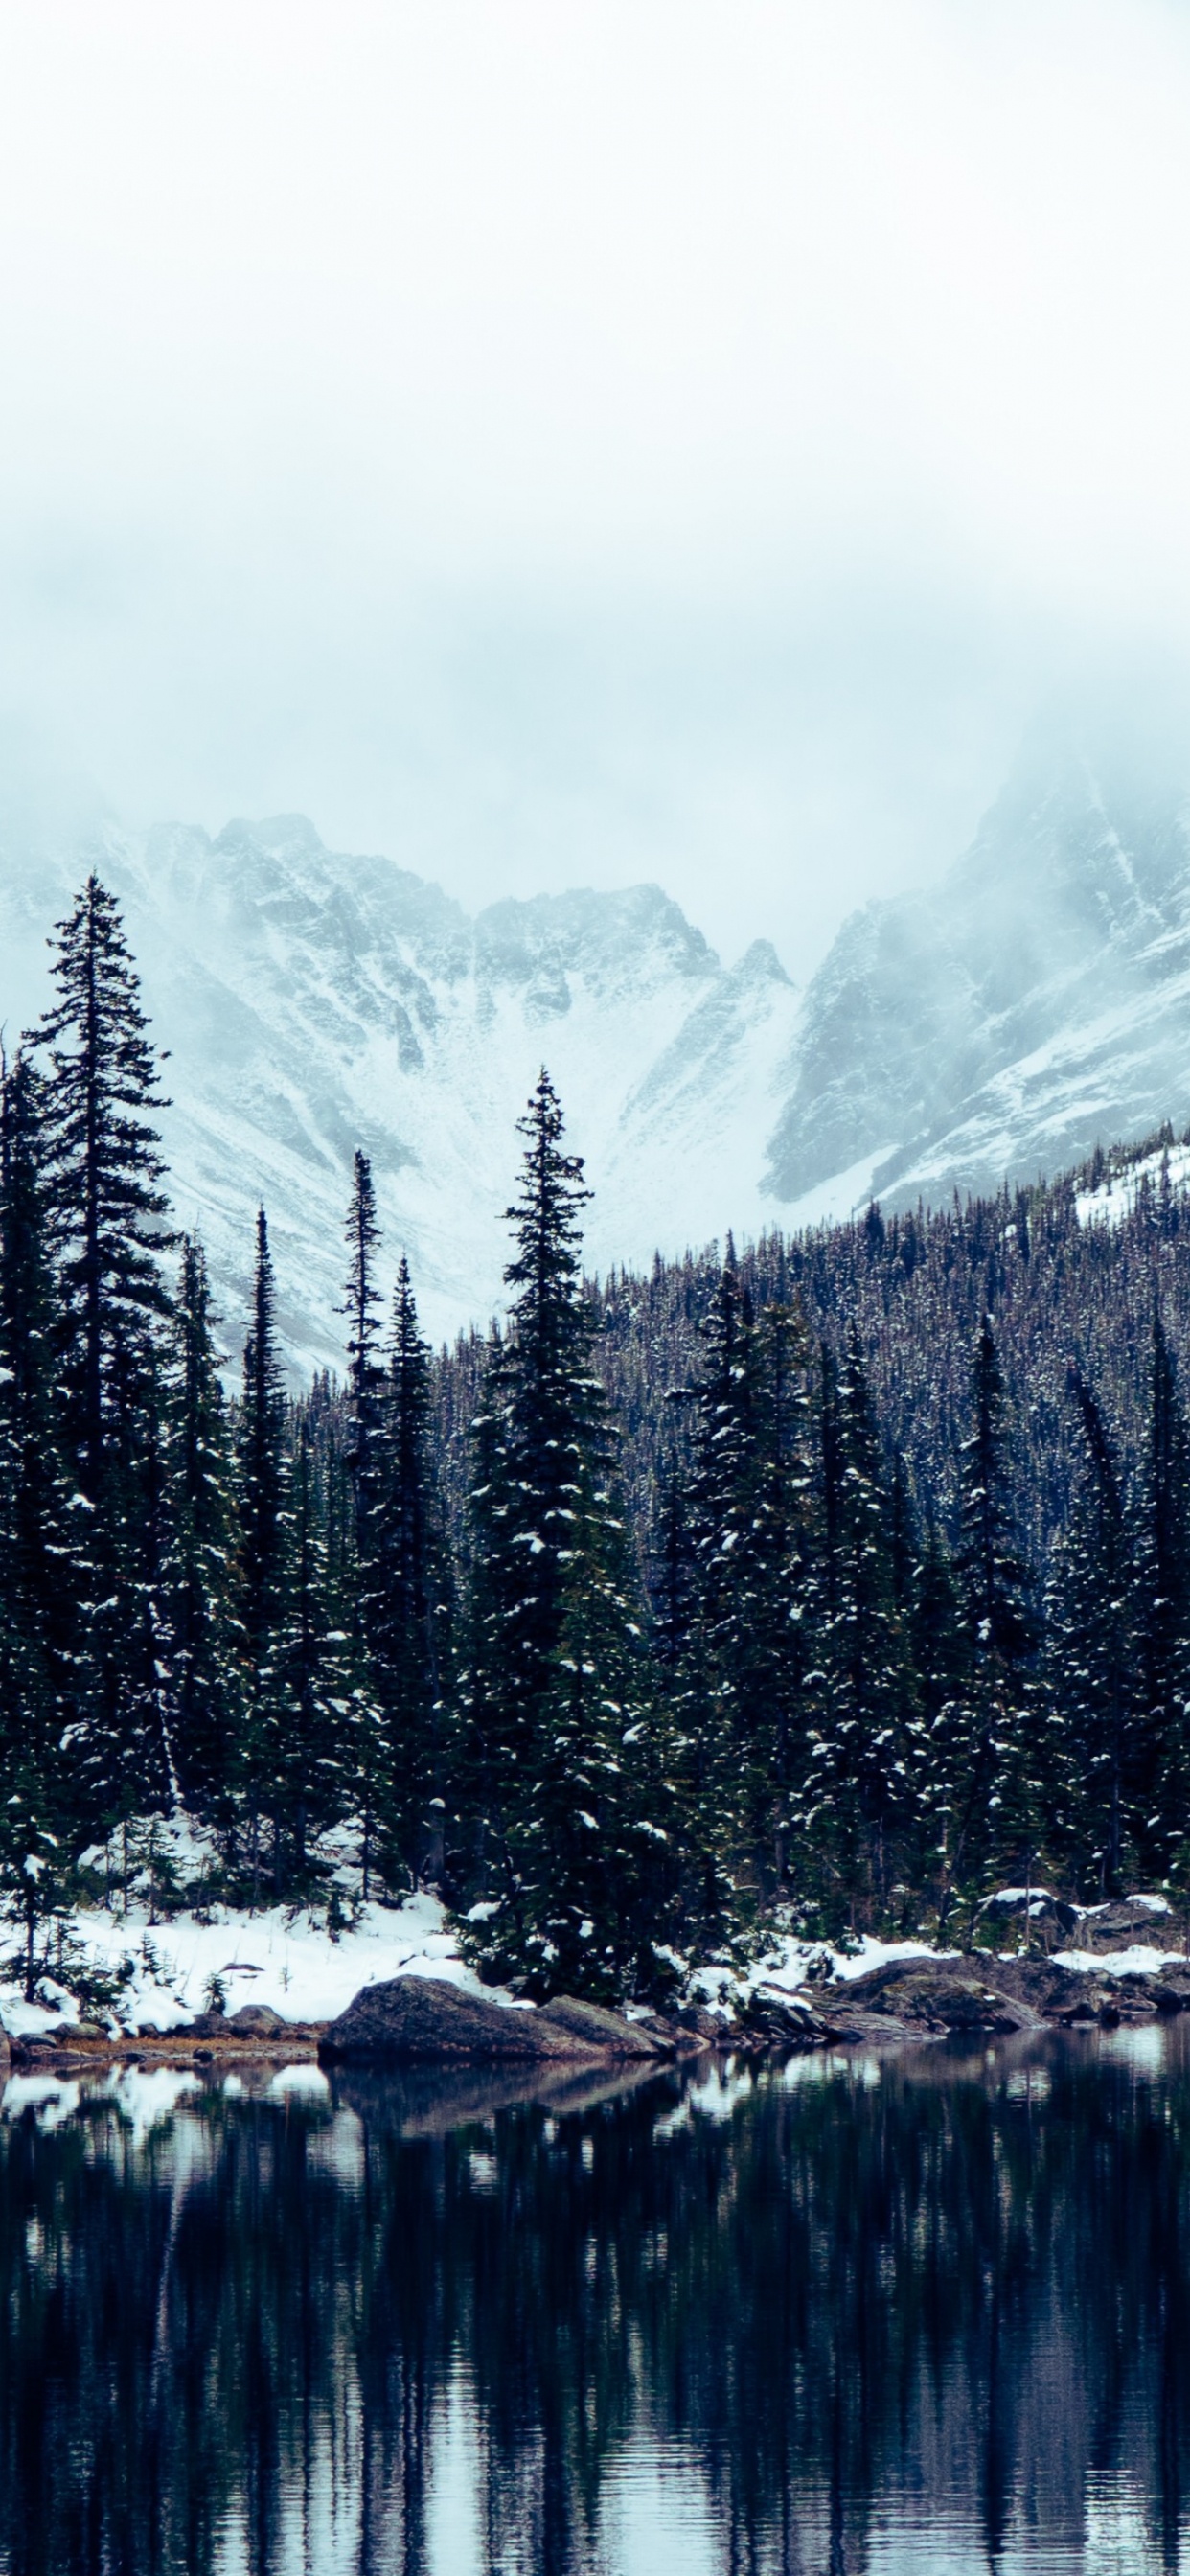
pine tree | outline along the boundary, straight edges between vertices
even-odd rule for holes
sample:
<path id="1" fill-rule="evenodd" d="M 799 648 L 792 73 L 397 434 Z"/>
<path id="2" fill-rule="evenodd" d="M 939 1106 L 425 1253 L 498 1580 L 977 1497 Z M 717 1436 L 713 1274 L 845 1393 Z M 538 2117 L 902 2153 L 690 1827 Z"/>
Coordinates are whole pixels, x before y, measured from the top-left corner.
<path id="1" fill-rule="evenodd" d="M 750 1740 L 753 1694 L 741 1691 L 746 1668 L 742 1642 L 749 1584 L 740 1554 L 751 1520 L 755 1467 L 751 1312 L 742 1297 L 731 1236 L 701 1332 L 701 1367 L 687 1398 L 692 1417 L 693 1464 L 684 1508 L 692 1557 L 694 1608 L 683 1656 L 671 1680 L 675 1773 L 682 1808 L 687 1910 L 705 1947 L 720 1947 L 735 1916 L 740 1865 L 749 1866 L 758 1797 L 757 1746 Z"/>
<path id="2" fill-rule="evenodd" d="M 239 1463 L 240 1575 L 240 1615 L 244 1638 L 247 1708 L 244 1781 L 248 1810 L 250 1859 L 255 1903 L 260 1877 L 262 1815 L 271 1813 L 277 1831 L 283 1725 L 278 1662 L 287 1570 L 288 1533 L 285 1509 L 285 1405 L 276 1344 L 274 1279 L 264 1207 L 258 1210 L 252 1320 L 244 1351 Z"/>
<path id="3" fill-rule="evenodd" d="M 752 1440 L 747 1521 L 736 1550 L 739 1647 L 737 1725 L 753 1783 L 749 1822 L 754 1871 L 761 1887 L 779 1890 L 797 1880 L 799 1855 L 791 1849 L 797 1791 L 804 1773 L 809 1723 L 808 1675 L 814 1653 L 809 1528 L 810 1471 L 807 1453 L 809 1339 L 801 1311 L 780 1297 L 763 1308 L 752 1334 Z"/>
<path id="4" fill-rule="evenodd" d="M 279 1880 L 301 1887 L 307 1878 L 310 1840 L 351 1802 L 351 1690 L 345 1632 L 336 1626 L 329 1582 L 325 1508 L 322 1504 L 308 1408 L 302 1408 L 288 1477 L 288 1579 L 276 1650 L 276 1689 L 278 1706 L 276 1815 L 286 1854 L 275 1866 Z"/>
<path id="5" fill-rule="evenodd" d="M 731 1242 L 704 1331 L 705 1368 L 692 1390 L 694 1463 L 688 1506 L 698 1606 L 684 1686 L 688 1711 L 683 1750 L 696 1755 L 697 1809 L 708 1850 L 715 1842 L 762 1899 L 787 1882 L 795 1798 L 804 1768 L 807 1721 L 805 1687 L 809 1634 L 805 1564 L 809 1475 L 805 1452 L 808 1338 L 801 1317 L 787 1301 L 775 1299 L 755 1319 L 740 1286 Z M 706 1889 L 721 1892 L 704 1859 L 701 1873 Z"/>
<path id="6" fill-rule="evenodd" d="M 966 1792 L 971 1698 L 971 1644 L 959 1582 L 934 1515 L 930 1510 L 913 1572 L 910 1618 L 911 1657 L 921 1738 L 913 1884 L 933 1894 L 943 1913 L 948 1902 L 958 1822 Z"/>
<path id="7" fill-rule="evenodd" d="M 380 1353 L 382 1297 L 374 1276 L 380 1238 L 370 1160 L 359 1148 L 354 1155 L 352 1194 L 346 1229 L 350 1258 L 343 1311 L 347 1320 L 348 1392 L 351 1437 L 347 1457 L 354 1507 L 354 1544 L 360 1622 L 369 1643 L 376 1615 L 376 1523 L 382 1478 L 380 1449 L 383 1372 Z"/>
<path id="8" fill-rule="evenodd" d="M 508 1215 L 518 1248 L 504 1275 L 514 1294 L 507 1337 L 493 1354 L 477 1436 L 478 1480 L 470 1498 L 476 1557 L 476 1665 L 466 1691 L 472 1728 L 482 1727 L 488 1846 L 500 1863 L 501 1918 L 492 1937 L 492 1953 L 521 1960 L 539 1986 L 614 1992 L 626 1975 L 646 1974 L 649 1942 L 641 1911 L 646 1849 L 666 1827 L 633 1812 L 631 1788 L 646 1718 L 638 1693 L 639 1650 L 627 1597 L 623 1529 L 610 1487 L 615 1443 L 603 1390 L 592 1371 L 592 1319 L 581 1285 L 578 1212 L 587 1199 L 580 1159 L 562 1150 L 562 1112 L 544 1070 L 519 1130 L 526 1146 L 520 1193 Z"/>
<path id="9" fill-rule="evenodd" d="M 79 1609 L 74 1718 L 67 1732 L 72 1771 L 95 1823 L 127 1812 L 150 1782 L 169 1784 L 161 1730 L 148 1716 L 161 1614 L 154 1550 L 162 1533 L 156 1435 L 142 1439 L 138 1413 L 154 1406 L 158 1364 L 171 1306 L 161 1262 L 171 1243 L 162 1154 L 150 1115 L 165 1106 L 157 1087 L 158 1056 L 150 1041 L 137 979 L 115 901 L 92 873 L 69 919 L 59 925 L 54 973 L 59 995 L 29 1040 L 48 1065 L 41 1082 L 43 1169 L 61 1323 L 61 1366 L 66 1449 L 79 1491 L 75 1550 Z"/>
<path id="10" fill-rule="evenodd" d="M 160 1260 L 170 1246 L 164 1160 L 149 1116 L 167 1106 L 158 1089 L 158 1056 L 149 1039 L 137 978 L 115 901 L 92 872 L 69 919 L 59 925 L 54 969 L 59 995 L 28 1041 L 48 1058 L 43 1107 L 44 1165 L 60 1287 L 67 1319 L 65 1380 L 72 1436 L 83 1490 L 94 1505 L 101 1503 L 117 1369 L 159 1339 L 158 1329 L 171 1311 Z"/>
<path id="11" fill-rule="evenodd" d="M 430 1352 L 420 1333 L 407 1260 L 402 1255 L 395 1289 L 388 1373 L 383 1388 L 382 1459 L 375 1527 L 375 1589 L 371 1639 L 376 1687 L 383 1715 L 387 1757 L 386 1840 L 389 1853 L 415 1884 L 424 1862 L 441 1862 L 441 1828 L 431 1803 L 438 1791 L 439 1748 L 436 1739 L 446 1619 L 430 1458 Z"/>
<path id="12" fill-rule="evenodd" d="M 1046 1601 L 1046 1667 L 1057 1738 L 1058 1809 L 1056 1827 L 1061 1849 L 1080 1889 L 1101 1898 L 1120 1893 L 1125 1856 L 1135 1832 L 1137 1663 L 1134 1613 L 1136 1568 L 1120 1469 L 1102 1409 L 1081 1371 L 1072 1365 L 1068 1388 L 1083 1434 L 1084 1460 L 1068 1527 L 1054 1551 Z"/>
<path id="13" fill-rule="evenodd" d="M 172 1521 L 162 1389 L 155 1353 L 150 1346 L 138 1366 L 123 1352 L 114 1385 L 114 1430 L 110 1476 L 123 1496 L 121 1515 L 125 1535 L 122 1553 L 127 1623 L 124 1629 L 120 1702 L 111 1731 L 119 1762 L 114 1782 L 117 1814 L 127 1822 L 141 1813 L 171 1813 L 180 1800 L 173 1720 L 173 1690 L 167 1598 L 167 1567 L 171 1553 Z"/>
<path id="14" fill-rule="evenodd" d="M 27 1058 L 9 1067 L 0 1062 L 0 1761 L 8 1785 L 8 1804 L 0 1816 L 0 1859 L 7 1857 L 23 1910 L 37 1894 L 38 1871 L 29 1876 L 24 1863 L 86 1820 L 69 1796 L 60 1742 L 74 1711 L 77 1563 L 58 1441 L 55 1299 L 46 1242 L 45 1207 L 40 1165 L 36 1077 Z"/>
<path id="15" fill-rule="evenodd" d="M 990 1316 L 985 1312 L 977 1337 L 972 1370 L 973 1428 L 961 1451 L 962 1533 L 957 1565 L 964 1584 L 970 1652 L 969 1702 L 952 1736 L 956 1831 L 946 1880 L 975 1890 L 994 1863 L 1028 1867 L 1041 1835 L 1047 1782 L 1046 1746 L 1041 1742 L 1032 1672 L 1038 1636 L 1031 1600 L 1032 1574 L 1019 1552 L 1009 1478 L 1010 1451 L 1004 1382 Z"/>
<path id="16" fill-rule="evenodd" d="M 1138 1626 L 1141 1664 L 1142 1717 L 1137 1744 L 1139 1825 L 1144 1856 L 1157 1865 L 1179 1853 L 1190 1835 L 1190 1793 L 1186 1781 L 1188 1692 L 1190 1688 L 1190 1443 L 1177 1386 L 1176 1371 L 1158 1301 L 1153 1301 L 1149 1418 L 1141 1538 Z"/>
<path id="17" fill-rule="evenodd" d="M 54 1292 L 46 1244 L 44 1202 L 39 1165 L 36 1083 L 29 1060 L 19 1058 L 13 1067 L 0 1066 L 0 1505 L 3 1511 L 3 1602 L 7 1712 L 26 1700 L 31 1711 L 56 1702 L 65 1686 L 63 1659 L 67 1650 L 70 1574 L 65 1538 L 65 1499 L 57 1444 Z"/>
<path id="18" fill-rule="evenodd" d="M 332 1759 L 344 1807 L 358 1829 L 362 1896 L 369 1902 L 378 1844 L 384 1844 L 390 1781 L 387 1739 L 375 1684 L 375 1667 L 364 1637 L 359 1611 L 359 1577 L 350 1463 L 350 1426 L 343 1441 L 340 1424 L 330 1421 L 324 1446 L 323 1525 L 325 1533 L 325 1592 L 328 1622 L 327 1643 L 334 1660 L 335 1687 L 330 1706 L 336 1723 Z"/>
<path id="19" fill-rule="evenodd" d="M 832 1863 L 838 1888 L 852 1905 L 866 1901 L 884 1914 L 902 1841 L 911 1823 L 913 1721 L 906 1638 L 897 1598 L 891 1512 L 858 1332 L 851 1327 L 844 1365 L 822 1367 L 823 1536 L 819 1583 L 821 1719 L 812 1735 L 807 1826 Z"/>
<path id="20" fill-rule="evenodd" d="M 196 1237 L 183 1240 L 172 1357 L 169 1432 L 173 1524 L 167 1573 L 177 1768 L 184 1799 L 229 1825 L 239 1771 L 244 1704 L 243 1633 L 238 1615 L 234 1473 L 227 1409 L 220 1383 L 211 1298 L 204 1252 Z"/>

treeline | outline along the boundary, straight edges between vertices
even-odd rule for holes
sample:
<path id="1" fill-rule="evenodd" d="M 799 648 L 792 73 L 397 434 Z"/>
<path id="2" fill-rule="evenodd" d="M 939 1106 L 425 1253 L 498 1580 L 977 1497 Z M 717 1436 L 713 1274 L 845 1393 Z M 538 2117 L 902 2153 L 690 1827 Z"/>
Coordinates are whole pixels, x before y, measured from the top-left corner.
<path id="1" fill-rule="evenodd" d="M 185 1806 L 216 1830 L 226 1893 L 249 1902 L 310 1900 L 326 1882 L 318 1840 L 336 1824 L 355 1835 L 366 1894 L 436 1884 L 459 1913 L 477 1958 L 531 1986 L 655 1994 L 782 1905 L 812 1931 L 961 1920 L 994 1882 L 1054 1877 L 1082 1896 L 1190 1878 L 1190 1454 L 1173 1359 L 1189 1297 L 1182 1203 L 1163 1178 L 1115 1229 L 1079 1224 L 1074 1185 L 819 1233 L 587 1287 L 581 1273 L 582 1172 L 544 1072 L 523 1120 L 506 1327 L 432 1357 L 403 1260 L 389 1300 L 369 1164 L 355 1155 L 344 1259 L 344 1379 L 295 1400 L 280 1373 L 266 1215 L 258 1216 L 254 1298 L 239 1395 L 228 1399 L 201 1244 L 172 1235 L 157 1127 L 159 1070 L 116 906 L 93 876 L 56 938 L 54 1005 L 3 1071 L 0 1196 L 0 1858 L 24 1914 L 31 1974 L 38 1922 L 68 1897 L 79 1856 L 136 1818 Z"/>

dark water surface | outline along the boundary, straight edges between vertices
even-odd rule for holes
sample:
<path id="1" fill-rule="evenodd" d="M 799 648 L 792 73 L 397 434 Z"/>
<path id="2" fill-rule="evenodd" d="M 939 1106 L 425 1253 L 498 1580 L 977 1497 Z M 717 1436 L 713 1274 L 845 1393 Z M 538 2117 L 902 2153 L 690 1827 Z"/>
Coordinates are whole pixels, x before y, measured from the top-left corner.
<path id="1" fill-rule="evenodd" d="M 977 2054 L 803 2059 L 780 2074 L 664 2077 L 616 2095 L 500 2107 L 477 2087 L 449 2098 L 432 2085 L 327 2085 L 309 2068 L 239 2084 L 133 2069 L 81 2087 L 14 2078 L 0 2124 L 0 2566 L 24 2576 L 166 2570 L 537 2575 L 710 2576 L 710 2571 L 1119 2571 L 1190 2567 L 1190 2053 L 1175 2028 L 1002 2044 Z"/>

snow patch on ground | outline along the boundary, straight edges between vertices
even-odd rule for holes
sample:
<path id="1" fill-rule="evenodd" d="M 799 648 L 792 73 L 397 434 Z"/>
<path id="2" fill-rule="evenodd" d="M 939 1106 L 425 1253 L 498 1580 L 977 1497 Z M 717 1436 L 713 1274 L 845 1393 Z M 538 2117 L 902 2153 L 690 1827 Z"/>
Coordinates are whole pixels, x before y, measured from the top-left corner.
<path id="1" fill-rule="evenodd" d="M 63 1921 L 63 1944 L 85 1974 L 97 1972 L 119 1979 L 112 2034 L 181 2031 L 207 2008 L 216 1981 L 223 1991 L 228 2016 L 248 2003 L 268 2006 L 288 2022 L 325 2022 L 339 2015 L 363 1987 L 405 1974 L 440 1978 L 493 2000 L 514 2000 L 482 1985 L 462 1958 L 440 1901 L 418 1893 L 397 1907 L 361 1906 L 350 1926 L 333 1936 L 323 1922 L 279 1906 L 255 1912 L 212 1906 L 206 1920 L 186 1911 L 151 1925 L 145 1907 L 132 1906 L 127 1913 L 79 1908 Z M 78 2004 L 62 1983 L 39 1979 L 40 2002 L 27 2005 L 11 1960 L 0 1990 L 0 2025 L 13 2037 L 34 2037 L 81 2019 Z"/>
<path id="2" fill-rule="evenodd" d="M 756 1995 L 768 1993 L 812 2010 L 816 1988 L 860 1977 L 888 1962 L 904 1958 L 946 1956 L 924 1940 L 883 1941 L 871 1935 L 859 1936 L 843 1950 L 790 1934 L 782 1936 L 744 1971 L 727 1962 L 713 1961 L 690 1978 L 691 1991 L 706 2008 L 729 2021 Z"/>
<path id="3" fill-rule="evenodd" d="M 1110 1977 L 1134 1975 L 1153 1975 L 1169 1964 L 1184 1964 L 1184 1950 L 1162 1950 L 1150 1944 L 1135 1944 L 1118 1951 L 1104 1954 L 1073 1948 L 1054 1953 L 1054 1964 L 1067 1969 Z"/>
<path id="4" fill-rule="evenodd" d="M 1132 1211 L 1145 1181 L 1154 1192 L 1161 1188 L 1163 1166 L 1167 1161 L 1171 1189 L 1184 1190 L 1190 1183 L 1190 1147 L 1180 1146 L 1161 1148 L 1115 1173 L 1106 1175 L 1096 1188 L 1076 1193 L 1075 1208 L 1079 1224 L 1120 1224 Z"/>

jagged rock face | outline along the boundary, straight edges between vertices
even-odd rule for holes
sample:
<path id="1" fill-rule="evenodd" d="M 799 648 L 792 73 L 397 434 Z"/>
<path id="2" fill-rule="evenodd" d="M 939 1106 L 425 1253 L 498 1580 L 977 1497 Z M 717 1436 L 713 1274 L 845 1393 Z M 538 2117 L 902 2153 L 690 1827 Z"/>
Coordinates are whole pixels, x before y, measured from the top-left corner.
<path id="1" fill-rule="evenodd" d="M 935 891 L 870 906 L 847 922 L 810 987 L 787 1069 L 788 1095 L 770 1145 L 767 1178 L 790 1223 L 806 1216 L 811 1193 L 840 1214 L 875 1193 L 890 1208 L 1055 1172 L 1105 1143 L 1190 1118 L 1190 808 L 1183 794 L 1096 776 L 1081 759 L 1045 768 L 1027 761 L 982 825 L 973 846 Z"/>
<path id="2" fill-rule="evenodd" d="M 659 887 L 499 901 L 473 919 L 443 891 L 384 859 L 329 852 L 304 817 L 230 823 L 219 835 L 171 824 L 134 839 L 105 823 L 59 847 L 0 837 L 0 1017 L 11 1039 L 47 1000 L 45 935 L 93 863 L 120 897 L 158 1036 L 171 1050 L 166 1136 L 178 1224 L 202 1230 L 233 1353 L 247 1313 L 255 1207 L 267 1206 L 278 1281 L 281 1339 L 297 1374 L 342 1362 L 343 1221 L 356 1145 L 372 1156 L 389 1273 L 407 1251 L 425 1323 L 435 1336 L 487 1321 L 500 1304 L 507 1207 L 519 1157 L 514 1123 L 545 1060 L 595 1192 L 585 1240 L 590 1267 L 648 1266 L 654 1254 L 847 1214 L 875 1195 L 891 1208 L 1054 1173 L 1104 1143 L 1190 1122 L 1190 806 L 1179 791 L 1145 789 L 1074 759 L 1030 758 L 992 810 L 968 852 L 934 891 L 870 906 L 847 922 L 802 999 L 763 940 L 728 970 Z"/>
<path id="3" fill-rule="evenodd" d="M 765 942 L 728 972 L 674 903 L 655 886 L 497 902 L 473 920 L 442 891 L 385 860 L 330 853 L 301 816 L 232 824 L 217 836 L 171 824 L 135 840 L 104 825 L 71 849 L 0 848 L 0 1015 L 13 1031 L 45 1004 L 46 934 L 93 863 L 121 900 L 157 1036 L 172 1050 L 166 1076 L 174 1104 L 164 1121 L 178 1223 L 202 1229 L 233 1349 L 247 1313 L 255 1206 L 266 1204 L 277 1272 L 281 1336 L 297 1369 L 342 1362 L 343 1223 L 356 1145 L 372 1156 L 390 1270 L 407 1250 L 424 1319 L 435 1334 L 486 1321 L 499 1303 L 508 1236 L 502 1224 L 520 1154 L 514 1126 L 545 1059 L 596 1193 L 586 1242 L 592 1267 L 638 1262 L 765 1221 L 759 1183 L 763 1146 L 781 1104 L 773 1082 L 796 1025 L 797 995 Z"/>

